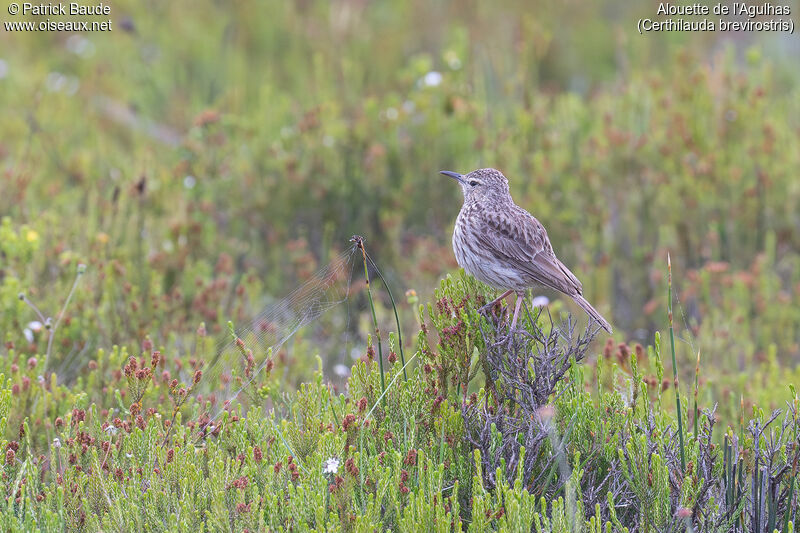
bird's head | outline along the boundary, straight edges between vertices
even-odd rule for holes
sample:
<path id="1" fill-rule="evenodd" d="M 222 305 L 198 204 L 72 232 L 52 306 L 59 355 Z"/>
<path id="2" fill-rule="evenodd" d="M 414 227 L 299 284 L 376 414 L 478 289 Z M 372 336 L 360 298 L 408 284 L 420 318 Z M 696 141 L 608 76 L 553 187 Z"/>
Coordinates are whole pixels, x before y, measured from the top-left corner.
<path id="1" fill-rule="evenodd" d="M 464 175 L 450 171 L 441 171 L 440 173 L 450 177 L 458 181 L 462 189 L 465 203 L 476 201 L 486 198 L 501 199 L 506 199 L 510 195 L 509 191 L 508 180 L 500 171 L 492 168 L 484 168 L 475 170 Z"/>

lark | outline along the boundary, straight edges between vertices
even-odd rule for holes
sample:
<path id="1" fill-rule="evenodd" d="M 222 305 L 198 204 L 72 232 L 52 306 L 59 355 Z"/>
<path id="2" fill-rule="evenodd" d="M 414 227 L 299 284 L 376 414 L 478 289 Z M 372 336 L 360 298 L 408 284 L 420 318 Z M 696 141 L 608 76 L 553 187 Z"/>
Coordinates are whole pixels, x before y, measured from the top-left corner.
<path id="1" fill-rule="evenodd" d="M 455 224 L 452 242 L 457 263 L 470 275 L 482 282 L 505 292 L 486 307 L 493 306 L 513 292 L 517 295 L 511 330 L 515 329 L 523 300 L 528 289 L 544 287 L 557 290 L 572 298 L 590 317 L 610 334 L 613 329 L 599 312 L 582 296 L 582 285 L 575 275 L 556 257 L 546 231 L 542 224 L 524 209 L 515 204 L 509 190 L 508 179 L 499 171 L 492 168 L 473 170 L 465 175 L 448 170 L 440 173 L 455 179 L 460 185 L 465 199 Z"/>

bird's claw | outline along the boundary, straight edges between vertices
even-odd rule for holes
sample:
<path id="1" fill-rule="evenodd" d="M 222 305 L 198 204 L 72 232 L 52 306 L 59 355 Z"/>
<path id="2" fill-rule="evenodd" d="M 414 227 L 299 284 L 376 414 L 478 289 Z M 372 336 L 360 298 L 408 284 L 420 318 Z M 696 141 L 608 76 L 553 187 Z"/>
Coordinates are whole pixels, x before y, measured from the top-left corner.
<path id="1" fill-rule="evenodd" d="M 496 302 L 489 302 L 491 303 L 482 306 L 478 308 L 478 313 L 484 315 L 488 314 L 494 307 L 496 304 Z"/>

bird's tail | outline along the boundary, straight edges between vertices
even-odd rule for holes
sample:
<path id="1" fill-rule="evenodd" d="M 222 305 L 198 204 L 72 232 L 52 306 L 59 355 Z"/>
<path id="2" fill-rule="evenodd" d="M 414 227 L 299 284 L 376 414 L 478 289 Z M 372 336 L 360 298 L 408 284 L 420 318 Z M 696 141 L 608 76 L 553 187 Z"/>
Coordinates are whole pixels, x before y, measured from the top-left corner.
<path id="1" fill-rule="evenodd" d="M 584 310 L 585 310 L 592 320 L 600 324 L 600 326 L 610 334 L 612 333 L 612 329 L 610 325 L 598 311 L 581 295 L 574 295 L 572 297 L 577 304 Z"/>

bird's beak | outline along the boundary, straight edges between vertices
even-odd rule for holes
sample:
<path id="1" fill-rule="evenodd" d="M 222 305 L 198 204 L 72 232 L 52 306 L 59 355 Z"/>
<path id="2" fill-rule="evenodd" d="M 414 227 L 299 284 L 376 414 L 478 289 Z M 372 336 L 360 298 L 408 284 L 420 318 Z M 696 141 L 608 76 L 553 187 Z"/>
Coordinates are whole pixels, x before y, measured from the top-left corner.
<path id="1" fill-rule="evenodd" d="M 459 173 L 451 171 L 440 171 L 440 174 L 450 177 L 454 179 L 460 183 L 463 183 L 463 175 Z"/>

